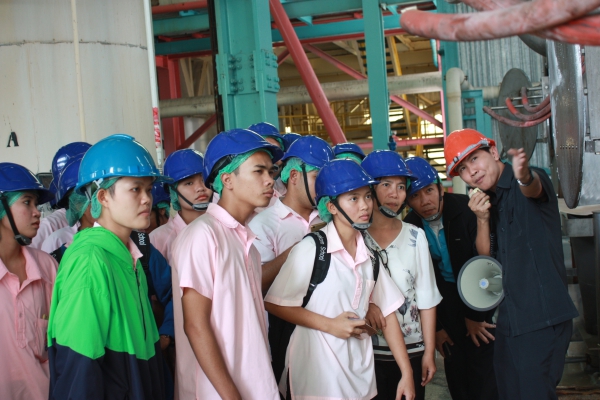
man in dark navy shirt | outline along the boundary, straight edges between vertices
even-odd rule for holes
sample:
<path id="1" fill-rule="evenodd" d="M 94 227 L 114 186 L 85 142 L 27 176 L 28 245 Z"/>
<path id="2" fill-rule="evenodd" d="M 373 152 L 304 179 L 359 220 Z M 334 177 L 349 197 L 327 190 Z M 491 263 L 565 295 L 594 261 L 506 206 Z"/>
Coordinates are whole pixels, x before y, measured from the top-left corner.
<path id="1" fill-rule="evenodd" d="M 501 399 L 557 399 L 556 387 L 561 378 L 566 354 L 572 331 L 572 319 L 578 315 L 568 293 L 562 246 L 560 220 L 556 196 L 550 180 L 543 170 L 529 167 L 524 149 L 511 149 L 508 153 L 513 156 L 512 165 L 501 162 L 494 141 L 471 129 L 464 129 L 450 134 L 446 140 L 445 154 L 449 176 L 459 176 L 469 185 L 484 191 L 474 195 L 470 204 L 477 217 L 488 216 L 497 236 L 497 258 L 503 268 L 503 287 L 505 298 L 499 307 L 494 358 L 494 366 Z M 477 234 L 478 249 L 483 241 L 489 241 L 489 232 L 482 231 Z"/>

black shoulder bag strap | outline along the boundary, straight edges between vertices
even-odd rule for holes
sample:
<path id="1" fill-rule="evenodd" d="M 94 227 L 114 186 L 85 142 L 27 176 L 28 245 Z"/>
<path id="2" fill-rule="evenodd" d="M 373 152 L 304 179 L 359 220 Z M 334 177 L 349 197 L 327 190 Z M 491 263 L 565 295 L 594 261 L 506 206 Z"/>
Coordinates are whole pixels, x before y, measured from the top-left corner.
<path id="1" fill-rule="evenodd" d="M 318 285 L 324 281 L 327 275 L 331 259 L 331 254 L 327 252 L 327 237 L 321 230 L 307 235 L 304 237 L 311 237 L 315 242 L 316 246 L 316 250 L 313 270 L 311 276 L 310 283 L 306 294 L 303 300 L 302 307 L 304 308 L 308 303 L 314 291 Z"/>
<path id="2" fill-rule="evenodd" d="M 143 232 L 133 231 L 130 236 L 133 241 L 136 245 L 142 254 L 140 261 L 144 270 L 144 272 L 148 273 L 149 268 L 151 248 L 150 245 L 149 235 Z"/>

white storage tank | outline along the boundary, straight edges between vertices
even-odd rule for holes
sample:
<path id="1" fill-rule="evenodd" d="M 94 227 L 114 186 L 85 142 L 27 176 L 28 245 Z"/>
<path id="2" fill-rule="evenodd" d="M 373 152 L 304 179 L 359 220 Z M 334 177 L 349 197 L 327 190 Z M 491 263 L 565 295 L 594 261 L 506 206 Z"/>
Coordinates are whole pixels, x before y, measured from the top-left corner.
<path id="1" fill-rule="evenodd" d="M 52 157 L 59 147 L 74 141 L 86 141 L 93 144 L 102 138 L 114 133 L 124 133 L 134 136 L 155 156 L 153 122 L 143 0 L 0 0 L 0 161 L 20 163 L 36 173 L 50 171 Z M 11 139 L 11 132 L 15 132 L 18 148 Z"/>

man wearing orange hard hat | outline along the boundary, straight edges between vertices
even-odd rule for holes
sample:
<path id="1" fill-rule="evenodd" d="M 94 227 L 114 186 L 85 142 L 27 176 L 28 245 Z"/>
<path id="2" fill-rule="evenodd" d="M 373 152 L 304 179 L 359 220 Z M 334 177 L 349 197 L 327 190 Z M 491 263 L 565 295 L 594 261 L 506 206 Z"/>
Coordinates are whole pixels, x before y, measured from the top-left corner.
<path id="1" fill-rule="evenodd" d="M 444 145 L 448 176 L 458 176 L 474 190 L 469 205 L 478 218 L 477 249 L 480 254 L 494 256 L 503 267 L 502 278 L 504 299 L 500 305 L 497 321 L 494 360 L 494 367 L 501 399 L 557 399 L 556 388 L 562 376 L 566 354 L 572 331 L 572 321 L 578 314 L 568 293 L 562 246 L 561 227 L 556 194 L 548 176 L 542 169 L 530 167 L 524 149 L 509 149 L 508 154 L 512 156 L 512 165 L 501 161 L 495 142 L 474 129 L 462 129 L 449 134 Z"/>

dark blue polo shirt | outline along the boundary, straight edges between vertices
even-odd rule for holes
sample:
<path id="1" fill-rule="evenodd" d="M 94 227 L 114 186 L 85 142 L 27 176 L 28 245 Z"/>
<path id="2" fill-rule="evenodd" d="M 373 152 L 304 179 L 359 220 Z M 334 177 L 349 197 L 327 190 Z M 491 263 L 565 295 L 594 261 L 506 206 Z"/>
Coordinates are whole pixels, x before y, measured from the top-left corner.
<path id="1" fill-rule="evenodd" d="M 489 192 L 492 205 L 492 221 L 496 228 L 497 242 L 497 258 L 503 268 L 503 286 L 505 297 L 499 308 L 497 328 L 504 335 L 515 336 L 531 332 L 575 318 L 578 313 L 567 291 L 567 284 L 562 245 L 561 226 L 557 200 L 551 181 L 542 169 L 532 168 L 540 179 L 546 196 L 541 200 L 531 199 L 523 196 L 510 164 L 505 164 L 495 192 Z"/>

